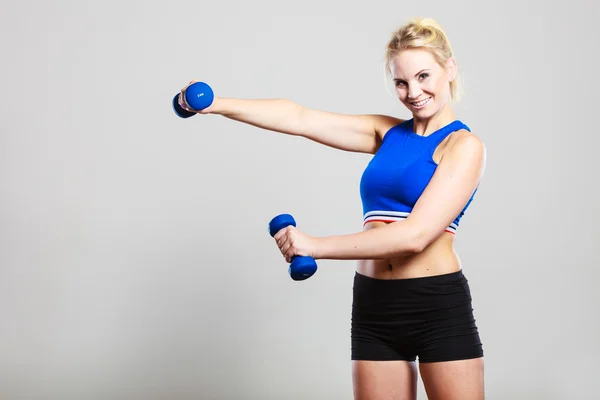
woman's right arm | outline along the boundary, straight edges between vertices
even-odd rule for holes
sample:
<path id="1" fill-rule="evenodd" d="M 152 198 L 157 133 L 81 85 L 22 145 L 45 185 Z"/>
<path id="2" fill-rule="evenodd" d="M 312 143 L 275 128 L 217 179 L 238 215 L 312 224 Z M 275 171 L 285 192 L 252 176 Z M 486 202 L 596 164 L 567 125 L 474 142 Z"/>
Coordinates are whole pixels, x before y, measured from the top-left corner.
<path id="1" fill-rule="evenodd" d="M 215 98 L 212 105 L 200 113 L 217 114 L 264 129 L 291 135 L 304 137 L 327 146 L 346 151 L 375 154 L 381 140 L 386 131 L 403 120 L 388 116 L 375 114 L 352 115 L 335 113 L 307 108 L 287 99 L 249 99 Z"/>

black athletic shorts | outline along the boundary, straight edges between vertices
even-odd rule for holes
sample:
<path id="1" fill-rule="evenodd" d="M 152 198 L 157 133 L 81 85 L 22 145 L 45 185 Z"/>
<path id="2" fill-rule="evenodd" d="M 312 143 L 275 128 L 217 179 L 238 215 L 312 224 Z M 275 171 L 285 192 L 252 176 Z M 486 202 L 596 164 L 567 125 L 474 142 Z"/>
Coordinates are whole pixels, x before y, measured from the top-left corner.
<path id="1" fill-rule="evenodd" d="M 435 362 L 478 358 L 483 356 L 483 350 L 472 308 L 472 301 L 468 281 L 461 271 L 452 273 L 427 277 L 385 280 L 372 278 L 356 273 L 354 279 L 351 330 L 351 360 L 400 360 L 415 361 L 418 356 L 420 362 Z"/>

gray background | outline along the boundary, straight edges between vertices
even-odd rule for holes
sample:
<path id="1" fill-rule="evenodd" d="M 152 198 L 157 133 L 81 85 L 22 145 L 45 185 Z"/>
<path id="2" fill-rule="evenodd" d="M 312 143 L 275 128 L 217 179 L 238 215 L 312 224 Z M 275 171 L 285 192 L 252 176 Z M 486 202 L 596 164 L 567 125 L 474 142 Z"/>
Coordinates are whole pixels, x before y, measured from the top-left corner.
<path id="1" fill-rule="evenodd" d="M 382 64 L 384 47 L 392 31 L 414 15 L 436 18 L 449 34 L 464 78 L 466 96 L 454 110 L 485 141 L 489 162 L 483 183 L 458 232 L 456 245 L 472 288 L 475 311 L 486 352 L 486 383 L 488 399 L 599 399 L 597 379 L 599 349 L 598 242 L 599 203 L 595 158 L 599 144 L 595 114 L 598 98 L 596 19 L 599 5 L 590 1 L 536 2 L 435 1 L 431 2 L 369 1 L 353 5 L 340 1 L 165 2 L 4 0 L 0 16 L 1 72 L 0 167 L 0 399 L 347 399 L 352 397 L 349 340 L 353 261 L 320 260 L 318 273 L 308 281 L 294 283 L 287 274 L 287 266 L 267 232 L 267 222 L 279 212 L 292 212 L 302 230 L 315 236 L 358 232 L 363 221 L 357 184 L 370 156 L 341 152 L 298 138 L 273 133 L 211 115 L 182 120 L 174 115 L 169 101 L 191 79 L 208 81 L 221 96 L 251 98 L 285 97 L 309 107 L 347 113 L 385 113 L 409 117 L 385 83 Z M 420 382 L 418 398 L 426 398 Z"/>

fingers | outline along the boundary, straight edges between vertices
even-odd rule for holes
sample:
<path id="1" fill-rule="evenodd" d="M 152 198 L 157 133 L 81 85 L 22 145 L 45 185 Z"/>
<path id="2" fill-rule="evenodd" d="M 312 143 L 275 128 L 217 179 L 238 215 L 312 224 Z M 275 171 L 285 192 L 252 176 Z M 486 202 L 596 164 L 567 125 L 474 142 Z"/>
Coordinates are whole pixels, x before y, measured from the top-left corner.
<path id="1" fill-rule="evenodd" d="M 183 88 L 181 89 L 180 94 L 178 100 L 179 105 L 184 109 L 188 111 L 191 111 L 188 106 L 184 99 L 185 99 L 185 91 L 186 91 L 188 87 L 197 82 L 198 81 L 192 80 Z"/>
<path id="2" fill-rule="evenodd" d="M 293 226 L 289 226 L 282 229 L 273 237 L 276 243 L 287 262 L 291 262 L 291 258 L 295 255 L 295 249 L 293 246 Z"/>
<path id="3" fill-rule="evenodd" d="M 294 252 L 291 244 L 289 240 L 287 240 L 281 245 L 280 250 L 285 259 L 289 262 L 289 261 L 294 254 Z"/>
<path id="4" fill-rule="evenodd" d="M 186 90 L 182 89 L 178 99 L 178 102 L 181 107 L 186 110 L 189 111 L 187 107 L 187 105 L 185 101 L 184 102 L 185 91 Z"/>
<path id="5" fill-rule="evenodd" d="M 295 227 L 291 226 L 293 225 L 289 225 L 285 227 L 280 229 L 273 237 L 276 241 L 278 241 L 284 237 L 287 236 L 291 229 Z"/>
<path id="6" fill-rule="evenodd" d="M 275 239 L 278 247 L 284 256 L 291 246 L 290 239 L 288 235 L 286 229 L 286 232 L 282 235 Z"/>

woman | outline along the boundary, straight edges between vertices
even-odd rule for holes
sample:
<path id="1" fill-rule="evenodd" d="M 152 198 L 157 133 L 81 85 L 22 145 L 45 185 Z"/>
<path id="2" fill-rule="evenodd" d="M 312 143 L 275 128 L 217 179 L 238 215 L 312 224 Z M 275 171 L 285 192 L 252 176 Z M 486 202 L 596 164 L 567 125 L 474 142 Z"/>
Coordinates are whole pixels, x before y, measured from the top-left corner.
<path id="1" fill-rule="evenodd" d="M 295 255 L 309 255 L 316 259 L 358 260 L 354 279 L 352 317 L 352 345 L 354 399 L 415 399 L 417 379 L 416 357 L 419 357 L 419 370 L 429 399 L 484 399 L 483 349 L 473 314 L 469 286 L 453 246 L 459 221 L 472 200 L 483 174 L 485 162 L 485 148 L 481 140 L 464 124 L 455 118 L 451 105 L 458 95 L 458 71 L 449 40 L 440 26 L 432 19 L 414 19 L 398 29 L 387 45 L 386 64 L 399 100 L 413 115 L 408 121 L 385 115 L 346 115 L 305 108 L 287 99 L 248 100 L 216 98 L 211 106 L 199 112 L 217 114 L 269 130 L 302 137 L 345 151 L 374 154 L 363 174 L 360 186 L 364 215 L 363 231 L 353 234 L 324 237 L 312 237 L 291 226 L 281 230 L 273 237 L 287 262 Z"/>

